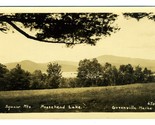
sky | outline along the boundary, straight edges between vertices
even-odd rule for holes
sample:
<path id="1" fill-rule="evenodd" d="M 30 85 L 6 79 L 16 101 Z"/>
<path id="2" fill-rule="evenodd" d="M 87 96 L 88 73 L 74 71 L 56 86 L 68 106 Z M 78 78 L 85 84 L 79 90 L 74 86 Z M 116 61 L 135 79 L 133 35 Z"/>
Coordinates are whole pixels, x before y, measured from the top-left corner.
<path id="1" fill-rule="evenodd" d="M 155 22 L 147 19 L 143 19 L 139 21 L 138 21 L 134 19 L 127 20 L 120 16 L 117 21 L 116 24 L 121 28 L 120 31 L 119 31 L 112 35 L 107 37 L 102 37 L 102 39 L 101 40 L 97 42 L 96 46 L 86 45 L 76 45 L 73 47 L 69 48 L 62 44 L 58 44 L 42 43 L 38 41 L 32 40 L 29 39 L 22 35 L 16 31 L 13 34 L 11 31 L 6 34 L 0 32 L 0 63 L 18 62 L 24 60 L 29 60 L 40 63 L 48 62 L 58 60 L 73 61 L 77 61 L 81 60 L 85 58 L 94 58 L 103 55 L 112 55 L 124 57 L 138 58 L 155 60 Z"/>

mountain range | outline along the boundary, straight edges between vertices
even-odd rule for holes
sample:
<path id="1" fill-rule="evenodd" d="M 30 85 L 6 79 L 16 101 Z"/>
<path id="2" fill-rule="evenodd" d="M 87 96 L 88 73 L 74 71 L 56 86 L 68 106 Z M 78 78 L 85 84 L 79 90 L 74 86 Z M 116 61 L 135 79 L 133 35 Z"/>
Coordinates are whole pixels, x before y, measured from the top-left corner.
<path id="1" fill-rule="evenodd" d="M 135 66 L 139 65 L 144 68 L 144 67 L 148 67 L 146 68 L 153 70 L 151 71 L 155 71 L 155 60 L 141 59 L 137 58 L 121 57 L 109 55 L 104 55 L 102 56 L 96 57 L 96 59 L 100 62 L 98 63 L 105 64 L 107 62 L 113 64 L 111 65 L 116 65 L 114 66 L 118 67 L 123 64 L 132 64 L 130 65 Z M 28 71 L 32 73 L 33 71 L 38 69 L 42 71 L 42 72 L 46 72 L 48 63 L 37 63 L 29 60 L 25 60 L 20 62 L 8 63 L 4 65 L 6 65 L 8 69 L 12 69 L 13 68 L 18 64 L 20 64 L 23 69 Z M 62 67 L 62 71 L 65 72 L 77 72 L 78 64 L 78 62 L 68 61 L 54 61 L 55 62 L 61 65 Z M 50 63 L 53 63 L 53 60 L 52 62 Z"/>

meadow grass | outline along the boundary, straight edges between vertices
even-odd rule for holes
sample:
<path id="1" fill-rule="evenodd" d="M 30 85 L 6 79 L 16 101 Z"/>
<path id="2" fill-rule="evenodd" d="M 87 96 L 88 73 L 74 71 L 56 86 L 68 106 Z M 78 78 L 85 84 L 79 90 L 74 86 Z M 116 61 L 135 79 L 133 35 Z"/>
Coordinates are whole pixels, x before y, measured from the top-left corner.
<path id="1" fill-rule="evenodd" d="M 9 113 L 16 112 L 154 112 L 155 110 L 155 83 L 148 83 L 144 84 L 139 83 L 135 84 L 126 85 L 118 86 L 97 87 L 75 88 L 68 88 L 56 89 L 34 90 L 11 91 L 0 91 L 0 112 L 6 113 L 9 112 Z M 12 106 L 9 110 L 5 105 Z M 23 105 L 28 105 L 32 107 L 27 108 Z M 132 108 L 130 108 L 135 106 L 136 110 Z M 20 108 L 16 108 L 16 106 L 20 106 Z M 151 105 L 148 105 L 149 102 L 151 102 Z M 40 107 L 43 106 L 45 107 Z"/>

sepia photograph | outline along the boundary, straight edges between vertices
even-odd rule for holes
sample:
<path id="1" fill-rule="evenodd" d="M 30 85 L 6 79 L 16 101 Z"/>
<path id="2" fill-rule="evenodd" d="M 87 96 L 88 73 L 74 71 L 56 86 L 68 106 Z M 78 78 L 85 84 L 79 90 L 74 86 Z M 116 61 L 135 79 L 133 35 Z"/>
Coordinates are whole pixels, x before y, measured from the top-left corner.
<path id="1" fill-rule="evenodd" d="M 0 12 L 0 114 L 21 113 L 87 113 L 140 113 L 155 112 L 155 8 L 151 7 L 33 7 L 1 7 Z"/>

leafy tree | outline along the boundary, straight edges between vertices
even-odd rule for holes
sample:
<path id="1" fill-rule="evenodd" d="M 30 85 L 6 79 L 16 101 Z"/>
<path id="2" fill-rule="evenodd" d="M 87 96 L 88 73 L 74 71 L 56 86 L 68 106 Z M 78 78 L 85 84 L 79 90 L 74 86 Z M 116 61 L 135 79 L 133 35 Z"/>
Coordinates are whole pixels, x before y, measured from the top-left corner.
<path id="1" fill-rule="evenodd" d="M 98 63 L 97 59 L 93 59 L 92 61 L 87 59 L 83 59 L 85 60 L 82 60 L 79 62 L 78 73 L 77 77 L 79 81 L 80 86 L 97 86 L 101 81 L 102 83 L 102 79 L 103 73 L 102 67 L 100 63 Z"/>
<path id="2" fill-rule="evenodd" d="M 144 74 L 141 67 L 139 65 L 135 67 L 134 74 L 134 79 L 135 83 L 139 83 L 144 82 Z"/>
<path id="3" fill-rule="evenodd" d="M 61 67 L 59 64 L 55 63 L 50 63 L 48 64 L 47 75 L 47 84 L 49 88 L 58 88 L 60 83 L 61 83 L 62 74 Z"/>
<path id="4" fill-rule="evenodd" d="M 134 76 L 134 70 L 131 64 L 126 64 L 128 65 L 120 65 L 118 79 L 119 84 L 127 84 L 134 83 L 134 79 L 133 74 Z"/>
<path id="5" fill-rule="evenodd" d="M 142 82 L 146 83 L 149 82 L 153 82 L 154 80 L 153 72 L 152 71 L 147 69 L 148 68 L 144 68 L 143 72 L 144 76 L 144 81 Z"/>
<path id="6" fill-rule="evenodd" d="M 9 72 L 7 77 L 9 81 L 9 89 L 12 90 L 20 90 L 29 89 L 30 83 L 30 73 L 26 71 L 24 71 L 21 67 L 21 65 L 17 64 L 15 68 L 11 69 L 10 72 Z"/>
<path id="7" fill-rule="evenodd" d="M 152 12 L 132 12 L 130 13 L 123 13 L 123 16 L 127 19 L 132 19 L 132 18 L 137 20 L 138 21 L 139 21 L 144 18 L 147 18 L 149 20 L 155 21 L 155 14 Z"/>
<path id="8" fill-rule="evenodd" d="M 104 73 L 103 76 L 103 85 L 115 85 L 117 81 L 118 73 L 118 71 L 116 67 L 111 65 L 110 63 L 105 63 L 105 64 L 103 68 Z"/>
<path id="9" fill-rule="evenodd" d="M 5 65 L 1 64 L 0 65 L 0 90 L 7 90 L 7 81 L 6 74 L 7 74 L 9 70 L 7 69 Z"/>
<path id="10" fill-rule="evenodd" d="M 0 26 L 1 24 L 0 30 L 4 32 L 5 32 L 9 29 L 8 24 L 12 26 L 13 28 L 26 37 L 30 39 L 36 40 L 41 42 L 58 43 L 63 43 L 68 45 L 72 45 L 85 43 L 88 44 L 95 45 L 96 41 L 97 41 L 102 37 L 100 36 L 105 36 L 109 35 L 120 29 L 116 26 L 112 25 L 115 21 L 116 20 L 118 15 L 117 14 L 109 13 L 9 13 L 1 13 L 0 16 Z M 27 28 L 36 32 L 35 36 L 31 35 L 31 34 L 26 32 L 25 29 Z M 21 25 L 18 24 L 20 23 Z"/>
<path id="11" fill-rule="evenodd" d="M 149 12 L 151 13 L 141 12 L 137 12 L 139 13 L 135 12 L 133 13 L 123 13 L 124 17 L 127 19 L 133 18 L 139 21 L 141 19 L 145 17 L 149 19 L 155 20 L 153 19 L 155 19 L 155 15 L 154 17 L 153 13 Z"/>
<path id="12" fill-rule="evenodd" d="M 32 73 L 31 77 L 31 81 L 30 86 L 31 84 L 30 88 L 33 89 L 41 89 L 45 88 L 45 86 L 46 74 L 43 74 L 41 70 L 36 70 Z"/>
<path id="13" fill-rule="evenodd" d="M 36 40 L 41 42 L 56 43 L 62 43 L 68 45 L 68 46 L 77 44 L 81 44 L 85 43 L 88 44 L 95 45 L 97 41 L 102 37 L 100 36 L 106 36 L 110 35 L 114 33 L 120 29 L 117 25 L 113 25 L 119 16 L 120 15 L 118 15 L 114 13 L 0 13 L 0 31 L 4 32 L 5 34 L 10 29 L 9 25 L 14 29 L 18 31 L 21 34 L 30 39 Z M 123 13 L 124 17 L 127 19 L 134 18 L 139 21 L 141 19 L 145 17 L 151 20 L 155 21 L 155 17 L 154 13 L 150 12 L 133 12 L 131 13 Z M 33 30 L 34 33 L 35 31 L 35 35 L 31 35 L 31 33 L 27 33 L 25 29 L 30 29 L 30 32 Z"/>

